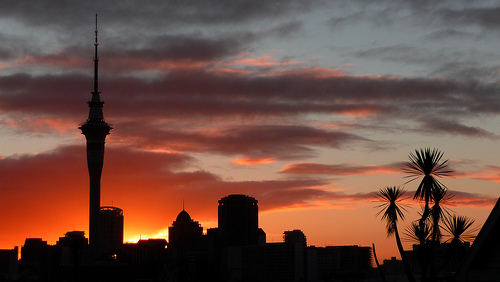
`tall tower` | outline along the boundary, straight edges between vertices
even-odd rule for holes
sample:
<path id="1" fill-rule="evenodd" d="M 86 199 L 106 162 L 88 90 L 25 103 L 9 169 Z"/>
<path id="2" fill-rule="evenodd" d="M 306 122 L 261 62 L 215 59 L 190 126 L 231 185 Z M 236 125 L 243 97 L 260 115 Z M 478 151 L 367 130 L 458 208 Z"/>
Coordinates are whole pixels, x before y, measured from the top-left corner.
<path id="1" fill-rule="evenodd" d="M 96 16 L 95 44 L 94 69 L 94 88 L 91 99 L 88 103 L 90 109 L 88 119 L 79 127 L 86 138 L 87 159 L 90 183 L 89 225 L 89 244 L 93 247 L 99 247 L 102 234 L 100 228 L 99 218 L 100 212 L 100 193 L 101 177 L 103 165 L 105 141 L 106 136 L 109 134 L 112 127 L 105 122 L 102 109 L 104 103 L 100 98 L 100 93 L 98 89 L 98 46 L 97 13 Z"/>

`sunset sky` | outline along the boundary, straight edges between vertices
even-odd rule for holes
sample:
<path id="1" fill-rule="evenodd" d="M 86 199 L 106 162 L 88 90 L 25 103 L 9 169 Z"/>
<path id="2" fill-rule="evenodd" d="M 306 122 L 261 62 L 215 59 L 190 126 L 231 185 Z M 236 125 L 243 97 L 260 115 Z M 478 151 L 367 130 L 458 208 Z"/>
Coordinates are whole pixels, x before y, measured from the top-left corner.
<path id="1" fill-rule="evenodd" d="M 115 127 L 107 138 L 102 184 L 101 205 L 114 205 L 124 210 L 125 241 L 164 236 L 182 207 L 205 228 L 217 227 L 217 200 L 230 194 L 247 194 L 259 200 L 260 222 L 269 242 L 282 241 L 283 230 L 302 229 L 311 245 L 370 245 L 375 242 L 380 259 L 398 255 L 394 239 L 386 235 L 385 224 L 376 215 L 378 208 L 373 193 L 387 186 L 404 186 L 411 196 L 418 182 L 410 182 L 400 170 L 409 153 L 419 148 L 439 148 L 455 171 L 455 177 L 441 180 L 454 193 L 452 212 L 476 218 L 476 227 L 483 224 L 500 194 L 500 51 L 500 1 L 352 1 L 302 1 L 296 0 L 246 1 L 89 1 L 0 1 L 0 249 L 21 246 L 27 237 L 40 237 L 52 244 L 69 230 L 88 230 L 88 174 L 86 165 L 85 138 L 77 127 L 86 120 L 92 90 L 95 14 L 99 15 L 99 80 L 106 121 Z M 400 229 L 418 217 L 419 204 L 408 201 L 407 218 Z"/>

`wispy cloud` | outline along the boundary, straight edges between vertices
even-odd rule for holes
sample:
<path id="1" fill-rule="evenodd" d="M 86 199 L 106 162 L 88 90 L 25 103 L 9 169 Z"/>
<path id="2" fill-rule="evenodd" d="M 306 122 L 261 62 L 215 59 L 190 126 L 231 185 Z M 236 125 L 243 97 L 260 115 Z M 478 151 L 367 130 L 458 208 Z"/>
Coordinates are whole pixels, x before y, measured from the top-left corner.
<path id="1" fill-rule="evenodd" d="M 357 175 L 381 173 L 385 174 L 400 173 L 403 166 L 403 164 L 401 163 L 389 165 L 371 165 L 349 164 L 328 165 L 324 164 L 314 163 L 296 163 L 287 165 L 280 170 L 281 173 L 300 174 L 316 174 L 339 175 Z"/>

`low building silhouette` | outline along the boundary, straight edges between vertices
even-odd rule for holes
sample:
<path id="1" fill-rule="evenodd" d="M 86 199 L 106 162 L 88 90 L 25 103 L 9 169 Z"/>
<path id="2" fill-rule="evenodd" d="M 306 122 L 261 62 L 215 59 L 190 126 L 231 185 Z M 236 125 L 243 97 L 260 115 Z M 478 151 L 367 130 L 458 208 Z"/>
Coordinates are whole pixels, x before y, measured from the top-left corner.
<path id="1" fill-rule="evenodd" d="M 0 249 L 0 281 L 16 281 L 19 277 L 19 266 L 18 255 L 19 249 L 17 246 L 12 249 Z"/>
<path id="2" fill-rule="evenodd" d="M 24 245 L 21 248 L 21 259 L 19 263 L 20 276 L 22 280 L 48 281 L 52 278 L 53 264 L 52 248 L 47 243 L 40 238 L 27 238 Z"/>
<path id="3" fill-rule="evenodd" d="M 301 230 L 295 230 L 291 231 L 285 231 L 283 236 L 284 242 L 280 243 L 267 243 L 265 247 L 266 277 L 268 281 L 306 281 L 307 275 L 307 242 L 306 237 Z"/>
<path id="4" fill-rule="evenodd" d="M 336 246 L 316 247 L 314 246 L 308 247 L 308 252 L 315 255 L 316 266 L 315 267 L 317 272 L 313 274 L 317 281 L 363 281 L 368 279 L 371 271 L 372 257 L 371 248 L 353 245 L 349 246 Z"/>

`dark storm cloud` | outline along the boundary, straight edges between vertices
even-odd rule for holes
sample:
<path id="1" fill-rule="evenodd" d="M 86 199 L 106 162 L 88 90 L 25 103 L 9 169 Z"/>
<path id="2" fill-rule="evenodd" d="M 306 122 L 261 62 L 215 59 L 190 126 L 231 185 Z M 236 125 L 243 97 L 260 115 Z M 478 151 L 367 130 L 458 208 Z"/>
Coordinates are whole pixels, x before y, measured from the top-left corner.
<path id="1" fill-rule="evenodd" d="M 320 2 L 278 0 L 274 1 L 250 1 L 240 0 L 224 2 L 215 0 L 203 1 L 163 1 L 152 3 L 134 0 L 106 1 L 65 1 L 58 0 L 49 2 L 41 1 L 23 1 L 1 2 L 0 7 L 0 15 L 7 18 L 12 18 L 32 27 L 45 27 L 64 29 L 71 29 L 80 28 L 81 23 L 88 22 L 89 16 L 97 12 L 102 15 L 102 21 L 117 28 L 124 25 L 140 29 L 145 27 L 150 28 L 167 27 L 198 24 L 224 24 L 239 23 L 256 20 L 261 20 L 289 15 L 295 13 L 307 11 Z"/>
<path id="2" fill-rule="evenodd" d="M 285 72 L 279 75 L 261 76 L 224 74 L 220 75 L 198 70 L 188 71 L 172 71 L 163 79 L 150 82 L 142 82 L 145 92 L 157 95 L 164 93 L 182 93 L 186 95 L 194 95 L 213 96 L 233 98 L 248 98 L 270 100 L 280 99 L 301 102 L 308 100 L 327 103 L 360 101 L 371 102 L 390 103 L 390 99 L 397 98 L 402 101 L 410 101 L 427 100 L 444 101 L 452 99 L 455 94 L 463 94 L 463 87 L 467 86 L 460 83 L 447 80 L 437 80 L 421 78 L 409 79 L 402 79 L 387 77 L 359 77 L 351 76 L 321 77 L 321 72 L 311 73 L 305 69 L 292 72 Z M 478 85 L 474 91 L 482 91 Z"/>
<path id="3" fill-rule="evenodd" d="M 256 31 L 243 31 L 217 35 L 210 34 L 210 38 L 201 32 L 185 34 L 165 34 L 149 37 L 136 34 L 127 34 L 126 38 L 115 37 L 107 38 L 105 43 L 100 45 L 101 69 L 105 70 L 109 69 L 109 73 L 131 73 L 138 71 L 159 68 L 166 70 L 175 63 L 184 62 L 214 64 L 234 57 L 239 54 L 251 51 L 253 44 L 267 38 L 278 38 L 289 37 L 299 32 L 302 26 L 301 22 L 294 21 Z M 74 71 L 82 68 L 89 69 L 91 65 L 90 52 L 92 38 L 90 35 L 84 48 L 83 43 L 50 49 L 44 49 L 38 46 L 20 42 L 16 44 L 9 44 L 10 48 L 0 49 L 5 58 L 12 59 L 17 55 L 21 62 L 20 68 L 24 66 L 24 70 L 29 71 L 33 65 L 47 66 L 71 69 Z M 20 45 L 27 50 L 13 50 Z M 29 54 L 29 56 L 23 58 L 23 54 Z"/>
<path id="4" fill-rule="evenodd" d="M 275 37 L 282 38 L 292 36 L 296 34 L 300 31 L 302 30 L 303 23 L 299 21 L 291 21 L 286 23 L 285 23 L 276 27 L 266 30 L 263 31 L 263 36 L 271 37 Z"/>
<path id="5" fill-rule="evenodd" d="M 1 63 L 1 61 L 7 61 L 15 59 L 26 54 L 30 53 L 35 50 L 30 48 L 30 38 L 24 38 L 20 36 L 10 33 L 4 33 L 4 30 L 0 30 L 0 68 L 4 66 Z"/>
<path id="6" fill-rule="evenodd" d="M 465 51 L 449 47 L 429 49 L 421 46 L 406 44 L 383 46 L 364 49 L 346 54 L 358 58 L 365 58 L 385 62 L 393 62 L 405 64 L 411 64 L 424 66 L 428 69 L 431 69 L 429 73 L 435 77 L 445 77 L 458 80 L 474 78 L 480 80 L 485 80 L 489 78 L 482 75 L 489 71 L 491 66 L 480 66 L 475 62 L 493 62 L 500 60 L 500 56 L 496 53 L 486 52 L 474 49 Z M 471 75 L 466 77 L 465 73 Z M 490 72 L 489 76 L 493 76 Z"/>
<path id="7" fill-rule="evenodd" d="M 466 39 L 479 40 L 481 37 L 478 35 L 471 32 L 469 32 L 462 30 L 456 29 L 452 27 L 448 27 L 450 28 L 446 28 L 431 32 L 424 37 L 424 39 L 429 40 L 442 41 L 448 39 Z"/>
<path id="8" fill-rule="evenodd" d="M 437 11 L 437 15 L 438 15 L 446 22 L 450 24 L 462 24 L 469 25 L 474 24 L 492 31 L 497 30 L 500 26 L 500 8 L 496 7 L 464 7 L 466 8 L 448 9 L 441 9 Z"/>
<path id="9" fill-rule="evenodd" d="M 142 146 L 148 148 L 161 148 L 185 152 L 217 153 L 227 155 L 243 155 L 249 157 L 270 157 L 278 159 L 288 159 L 315 155 L 314 151 L 308 146 L 323 146 L 333 148 L 340 148 L 348 143 L 357 142 L 368 142 L 370 141 L 356 135 L 343 132 L 328 131 L 311 127 L 301 126 L 267 125 L 259 125 L 237 126 L 219 130 L 206 132 L 199 132 L 163 130 L 154 129 L 153 126 L 145 128 L 143 123 L 131 122 L 127 124 L 120 124 L 123 132 L 117 133 L 118 138 L 125 133 L 125 138 L 137 146 Z"/>
<path id="10" fill-rule="evenodd" d="M 16 53 L 13 47 L 9 44 L 4 44 L 4 42 L 6 42 L 10 40 L 10 37 L 6 36 L 1 33 L 0 34 L 0 42 L 2 42 L 2 44 L 0 47 L 0 61 L 5 60 L 12 59 L 14 58 Z"/>
<path id="11" fill-rule="evenodd" d="M 186 34 L 174 34 L 176 33 L 159 35 L 152 38 L 144 38 L 141 36 L 131 36 L 136 39 L 130 39 L 122 44 L 114 44 L 113 39 L 108 45 L 108 49 L 104 49 L 101 56 L 116 61 L 129 59 L 150 61 L 154 62 L 163 60 L 176 61 L 181 61 L 210 62 L 215 63 L 216 60 L 223 60 L 238 54 L 251 51 L 253 44 L 267 38 L 281 38 L 293 36 L 302 30 L 302 23 L 298 21 L 291 21 L 257 30 L 249 30 L 233 32 L 229 32 L 218 35 L 209 35 L 198 32 Z M 128 65 L 130 71 L 134 70 L 134 65 Z"/>
<path id="12" fill-rule="evenodd" d="M 338 1 L 335 5 L 341 6 L 342 15 L 337 15 L 333 16 L 327 21 L 327 25 L 333 28 L 337 28 L 342 27 L 348 24 L 358 24 L 365 21 L 380 26 L 394 26 L 402 22 L 401 20 L 408 21 L 421 26 L 442 28 L 443 25 L 452 28 L 459 26 L 470 26 L 475 25 L 490 31 L 493 31 L 500 26 L 500 8 L 496 7 L 495 2 L 477 1 L 419 1 L 408 0 L 402 1 L 383 0 L 375 1 Z"/>
<path id="13" fill-rule="evenodd" d="M 352 14 L 340 16 L 336 16 L 329 19 L 326 23 L 326 25 L 332 28 L 332 29 L 343 28 L 349 25 L 350 24 L 354 24 L 358 22 L 359 20 L 363 15 L 361 12 L 357 12 Z"/>
<path id="14" fill-rule="evenodd" d="M 431 71 L 430 75 L 435 76 L 440 76 L 449 77 L 453 78 L 457 80 L 467 81 L 472 79 L 477 80 L 495 83 L 498 79 L 498 75 L 500 72 L 500 64 L 498 63 L 500 59 L 495 58 L 497 55 L 492 55 L 489 60 L 484 60 L 485 63 L 478 63 L 478 61 L 471 60 L 455 61 L 450 61 L 439 66 L 432 72 Z"/>
<path id="15" fill-rule="evenodd" d="M 435 122 L 426 121 L 421 130 L 480 136 L 492 136 L 481 128 L 468 128 L 456 119 L 483 114 L 495 114 L 500 111 L 499 90 L 495 84 L 480 83 L 473 81 L 462 82 L 440 79 L 402 79 L 387 77 L 352 77 L 348 76 L 320 77 L 313 75 L 306 71 L 269 76 L 237 75 L 221 75 L 201 70 L 188 71 L 172 71 L 161 79 L 147 81 L 136 78 L 104 78 L 101 83 L 104 100 L 114 105 L 106 108 L 106 115 L 109 120 L 117 122 L 121 119 L 151 117 L 157 119 L 169 118 L 224 117 L 295 117 L 302 114 L 312 113 L 327 114 L 334 113 L 371 115 L 374 119 L 390 117 L 419 122 L 427 120 L 429 115 L 435 117 Z M 81 107 L 82 101 L 88 101 L 92 77 L 73 74 L 34 76 L 18 74 L 9 76 L 0 77 L 0 108 L 6 113 L 22 112 L 57 117 L 65 116 L 73 120 L 81 119 L 85 114 L 85 107 Z M 446 118 L 446 122 L 437 123 L 441 116 Z M 89 88 L 89 92 L 81 91 Z"/>
<path id="16" fill-rule="evenodd" d="M 427 65 L 431 63 L 447 62 L 460 56 L 462 54 L 455 54 L 450 52 L 456 52 L 449 49 L 437 50 L 431 50 L 414 45 L 398 44 L 400 45 L 384 46 L 353 52 L 351 55 L 355 57 L 367 58 L 385 61 L 392 61 L 404 63 L 420 64 Z"/>
<path id="17" fill-rule="evenodd" d="M 88 100 L 90 96 L 90 90 L 86 93 L 79 90 L 76 93 L 75 89 L 88 89 L 92 78 L 75 75 L 52 76 L 52 75 L 37 77 L 25 74 L 17 74 L 15 75 L 0 77 L 0 108 L 4 113 L 9 112 L 22 112 L 28 115 L 31 113 L 35 114 L 59 117 L 75 117 L 77 113 L 81 114 L 85 112 L 86 108 L 77 107 L 79 102 Z"/>
<path id="18" fill-rule="evenodd" d="M 322 78 L 299 73 L 259 77 L 235 75 L 220 76 L 203 72 L 172 72 L 163 80 L 146 83 L 139 81 L 123 81 L 109 86 L 114 95 L 133 97 L 145 93 L 154 100 L 154 104 L 150 104 L 149 111 L 155 112 L 155 106 L 161 106 L 163 100 L 167 108 L 172 96 L 181 102 L 185 99 L 200 100 L 221 109 L 220 115 L 237 108 L 244 114 L 265 114 L 266 108 L 276 110 L 275 115 L 307 113 L 347 113 L 365 110 L 375 116 L 389 115 L 411 120 L 426 117 L 430 114 L 438 116 L 446 114 L 448 118 L 486 113 L 494 113 L 500 111 L 498 96 L 499 88 L 494 84 L 485 84 L 472 81 L 462 82 L 440 79 L 402 79 L 386 77 L 351 77 L 347 76 Z M 201 107 L 195 111 L 185 110 L 191 114 L 202 113 L 207 110 Z M 249 111 L 254 103 L 260 104 L 262 109 L 254 108 Z M 139 90 L 136 92 L 127 92 L 125 88 Z M 224 100 L 218 107 L 217 100 Z M 220 107 L 227 104 L 226 110 Z M 212 104 L 209 99 L 214 99 Z"/>
<path id="19" fill-rule="evenodd" d="M 104 50 L 100 55 L 108 60 L 119 60 L 125 58 L 137 60 L 155 61 L 160 60 L 171 60 L 210 61 L 219 59 L 236 54 L 243 50 L 243 44 L 248 42 L 237 37 L 225 38 L 202 38 L 201 35 L 165 35 L 154 38 L 151 42 L 142 43 L 147 46 L 139 49 L 118 49 Z M 129 69 L 131 72 L 133 69 Z"/>
<path id="20" fill-rule="evenodd" d="M 421 18 L 421 23 L 427 25 L 431 24 L 440 25 L 444 24 L 451 27 L 476 25 L 492 32 L 500 26 L 500 8 L 496 7 L 496 2 L 476 1 L 441 1 L 438 3 L 435 1 L 406 1 L 415 18 Z"/>
<path id="21" fill-rule="evenodd" d="M 493 133 L 489 132 L 477 126 L 468 126 L 454 121 L 443 119 L 435 119 L 429 118 L 423 120 L 424 125 L 423 128 L 431 130 L 435 132 L 439 132 L 443 134 L 458 135 L 476 137 L 480 137 L 493 138 L 498 137 Z"/>

